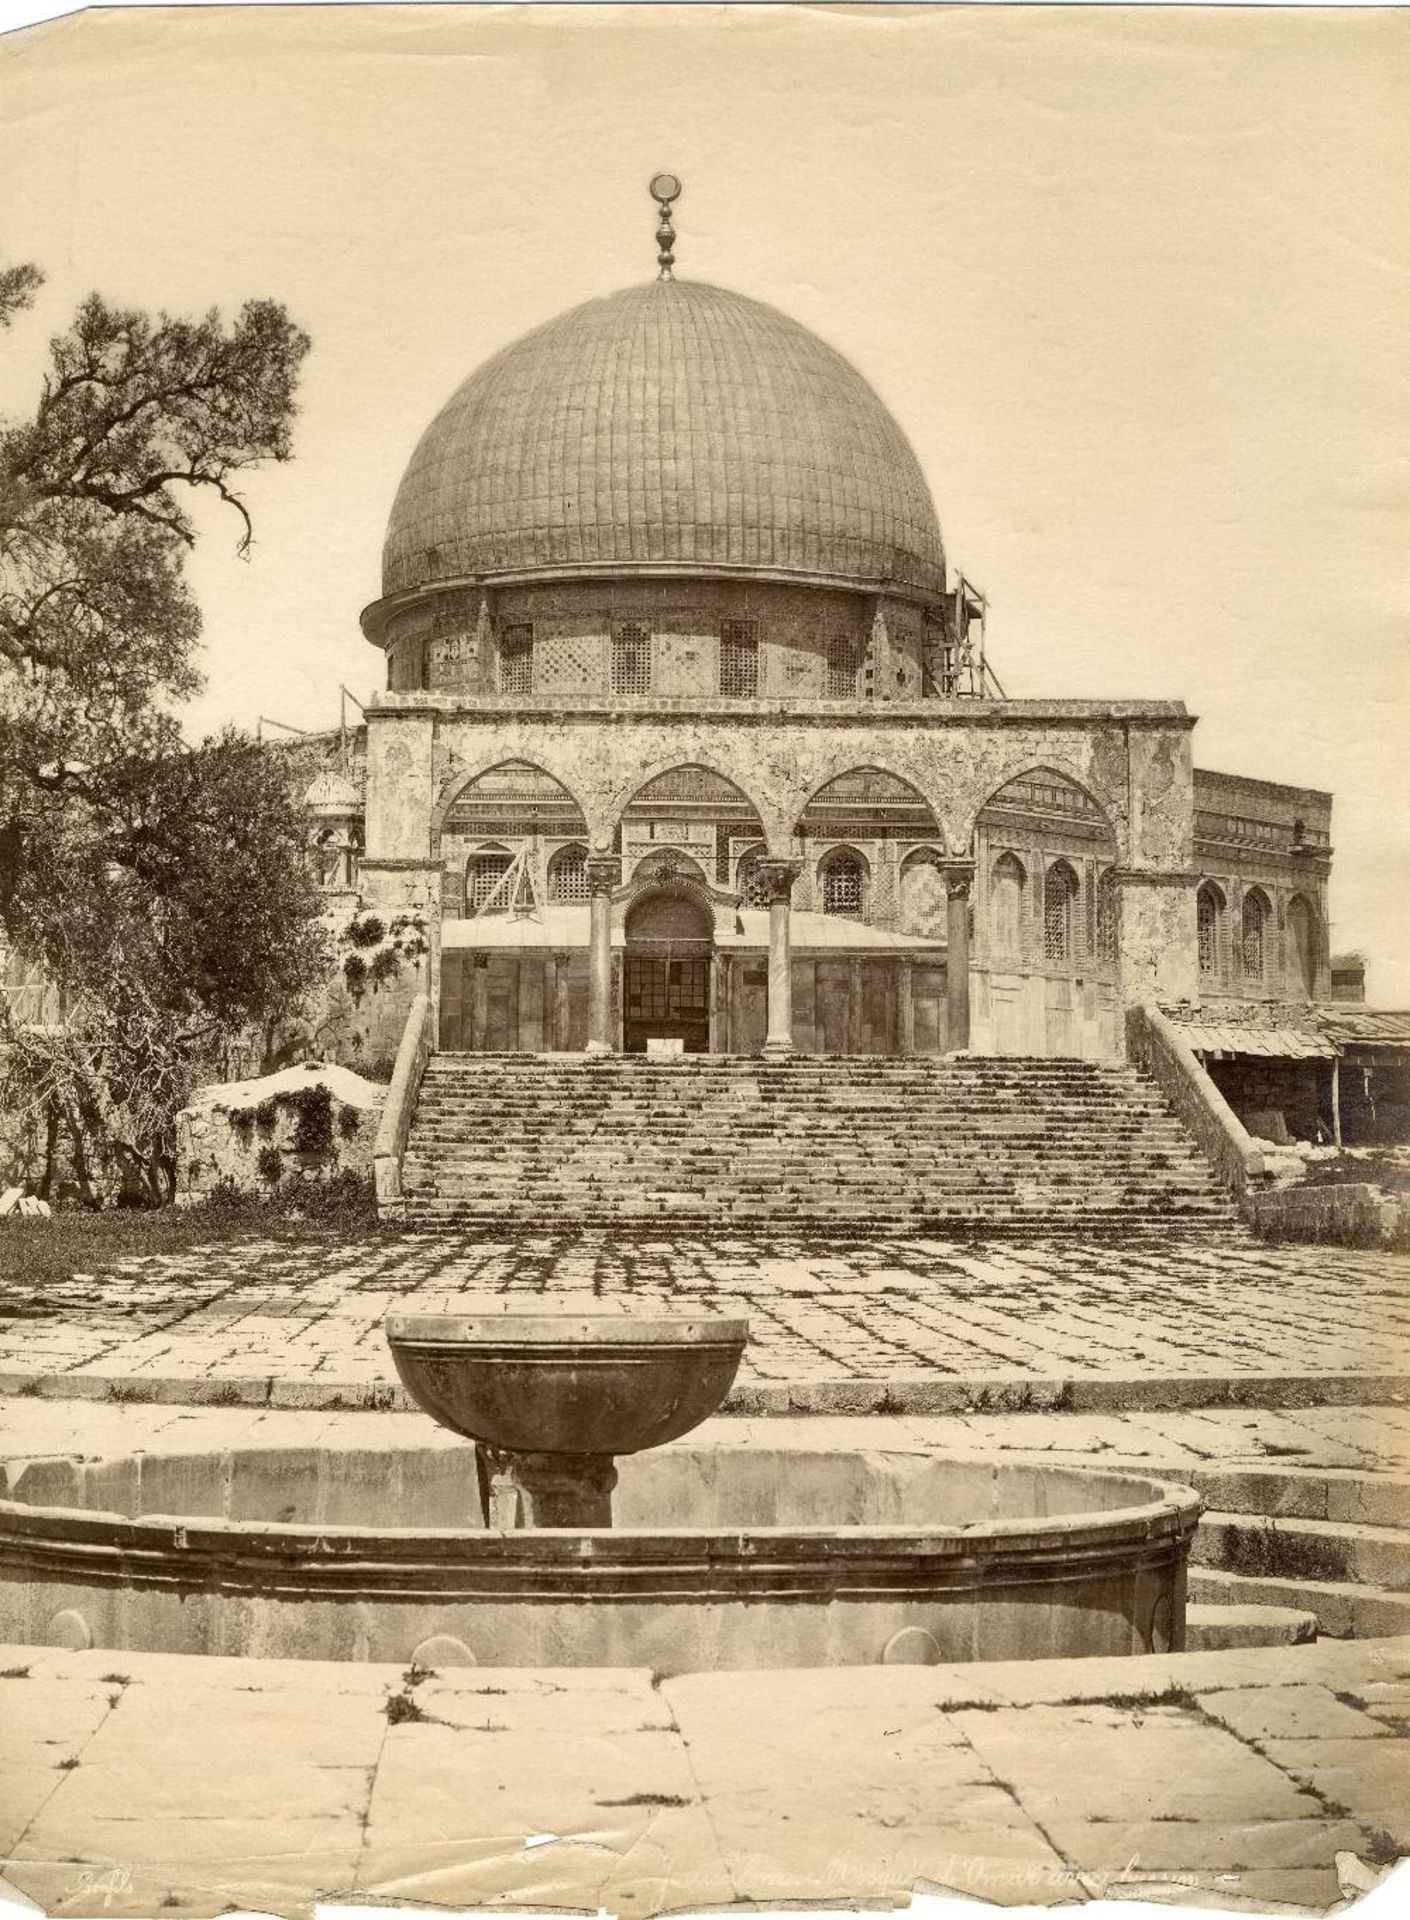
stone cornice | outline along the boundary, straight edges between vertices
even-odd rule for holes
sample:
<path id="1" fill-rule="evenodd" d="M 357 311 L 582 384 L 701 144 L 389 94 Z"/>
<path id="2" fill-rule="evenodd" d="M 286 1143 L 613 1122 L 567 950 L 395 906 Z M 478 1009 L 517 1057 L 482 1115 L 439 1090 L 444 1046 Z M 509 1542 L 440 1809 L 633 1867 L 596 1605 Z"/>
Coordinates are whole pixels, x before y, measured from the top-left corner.
<path id="1" fill-rule="evenodd" d="M 822 701 L 686 696 L 668 699 L 650 695 L 559 701 L 535 701 L 516 696 L 381 692 L 370 700 L 367 711 L 369 721 L 394 717 L 497 721 L 507 718 L 554 723 L 622 724 L 692 722 L 708 717 L 753 726 L 808 722 L 839 727 L 926 723 L 937 728 L 1087 727 L 1093 724 L 1191 731 L 1196 723 L 1180 701 L 1123 701 L 943 699 Z"/>

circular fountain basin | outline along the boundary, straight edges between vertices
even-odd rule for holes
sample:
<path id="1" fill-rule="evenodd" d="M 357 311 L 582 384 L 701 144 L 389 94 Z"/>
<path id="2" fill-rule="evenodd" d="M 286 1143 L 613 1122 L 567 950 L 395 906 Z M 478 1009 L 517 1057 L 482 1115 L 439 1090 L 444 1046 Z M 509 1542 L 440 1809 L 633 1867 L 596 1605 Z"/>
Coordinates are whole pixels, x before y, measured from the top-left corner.
<path id="1" fill-rule="evenodd" d="M 472 1451 L 450 1442 L 418 1449 L 266 1448 L 182 1455 L 155 1453 L 96 1461 L 59 1457 L 10 1462 L 0 1493 L 0 1640 L 204 1654 L 499 1666 L 630 1665 L 671 1673 L 703 1669 L 1124 1655 L 1183 1646 L 1186 1557 L 1201 1505 L 1193 1491 L 1139 1476 L 898 1452 L 685 1444 L 623 1460 L 613 1528 L 494 1531 L 483 1523 Z"/>
<path id="2" fill-rule="evenodd" d="M 389 1316 L 384 1328 L 397 1371 L 410 1396 L 437 1422 L 457 1433 L 503 1451 L 619 1456 L 658 1446 L 687 1433 L 717 1409 L 728 1393 L 747 1342 L 747 1320 L 710 1317 L 656 1317 L 554 1312 Z"/>

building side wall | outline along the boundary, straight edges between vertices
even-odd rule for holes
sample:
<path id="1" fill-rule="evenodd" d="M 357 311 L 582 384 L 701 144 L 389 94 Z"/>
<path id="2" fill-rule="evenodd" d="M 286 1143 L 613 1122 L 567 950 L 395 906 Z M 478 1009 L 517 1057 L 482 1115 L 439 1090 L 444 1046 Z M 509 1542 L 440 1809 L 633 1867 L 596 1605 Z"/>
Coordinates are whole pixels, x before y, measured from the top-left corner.
<path id="1" fill-rule="evenodd" d="M 1329 899 L 1332 796 L 1326 792 L 1199 770 L 1194 774 L 1194 866 L 1207 896 L 1206 932 L 1199 941 L 1195 993 L 1206 1002 L 1303 1003 L 1332 998 Z M 1245 905 L 1251 895 L 1263 910 L 1261 939 L 1245 938 Z"/>

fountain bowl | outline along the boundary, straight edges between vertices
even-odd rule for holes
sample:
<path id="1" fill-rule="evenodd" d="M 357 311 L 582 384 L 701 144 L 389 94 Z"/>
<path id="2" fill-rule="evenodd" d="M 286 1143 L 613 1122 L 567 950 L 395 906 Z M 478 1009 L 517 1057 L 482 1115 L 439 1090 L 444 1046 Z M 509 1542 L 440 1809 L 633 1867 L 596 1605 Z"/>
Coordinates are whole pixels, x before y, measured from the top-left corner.
<path id="1" fill-rule="evenodd" d="M 384 1329 L 399 1377 L 413 1400 L 439 1424 L 485 1446 L 510 1453 L 612 1456 L 636 1453 L 681 1437 L 718 1408 L 732 1385 L 747 1342 L 747 1320 L 718 1317 L 563 1313 L 403 1314 L 389 1316 Z"/>

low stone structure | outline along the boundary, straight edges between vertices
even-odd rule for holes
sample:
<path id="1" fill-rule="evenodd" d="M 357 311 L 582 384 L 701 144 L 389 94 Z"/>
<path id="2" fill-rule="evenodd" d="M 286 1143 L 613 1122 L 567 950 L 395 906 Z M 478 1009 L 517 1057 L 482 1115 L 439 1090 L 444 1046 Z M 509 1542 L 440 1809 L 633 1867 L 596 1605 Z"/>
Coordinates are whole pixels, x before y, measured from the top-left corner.
<path id="1" fill-rule="evenodd" d="M 188 1206 L 210 1198 L 222 1188 L 245 1192 L 269 1191 L 286 1181 L 325 1182 L 346 1171 L 371 1178 L 373 1146 L 378 1118 L 387 1088 L 335 1064 L 310 1062 L 267 1076 L 203 1088 L 177 1117 L 178 1157 L 177 1204 Z"/>

